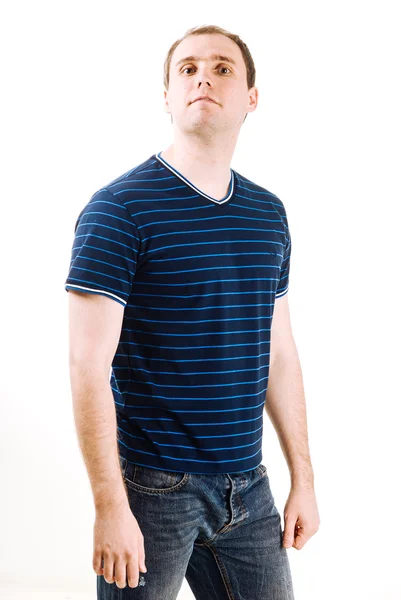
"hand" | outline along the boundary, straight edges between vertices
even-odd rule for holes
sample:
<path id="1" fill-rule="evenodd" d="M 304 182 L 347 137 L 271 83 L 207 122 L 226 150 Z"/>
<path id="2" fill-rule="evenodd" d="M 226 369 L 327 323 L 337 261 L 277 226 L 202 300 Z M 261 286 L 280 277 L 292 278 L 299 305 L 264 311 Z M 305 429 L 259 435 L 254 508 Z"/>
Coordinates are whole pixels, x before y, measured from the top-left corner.
<path id="1" fill-rule="evenodd" d="M 144 539 L 138 523 L 131 510 L 128 502 L 114 508 L 97 512 L 94 527 L 94 542 L 93 569 L 97 575 L 103 575 L 107 583 L 116 583 L 117 587 L 122 588 L 126 587 L 127 579 L 129 587 L 137 587 L 139 582 L 139 570 L 143 573 L 147 571 L 145 563 Z M 102 558 L 104 563 L 102 568 Z"/>
<path id="2" fill-rule="evenodd" d="M 292 488 L 284 509 L 284 517 L 285 523 L 283 539 L 283 546 L 288 548 L 292 546 L 300 551 L 308 540 L 308 539 L 317 532 L 320 522 L 314 489 L 310 487 L 297 486 Z"/>

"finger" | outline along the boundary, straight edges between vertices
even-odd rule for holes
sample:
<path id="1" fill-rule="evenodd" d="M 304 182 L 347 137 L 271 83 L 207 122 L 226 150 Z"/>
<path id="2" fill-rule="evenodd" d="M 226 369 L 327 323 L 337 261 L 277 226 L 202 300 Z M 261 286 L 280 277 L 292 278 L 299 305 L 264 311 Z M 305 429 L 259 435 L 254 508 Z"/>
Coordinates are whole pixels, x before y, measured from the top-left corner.
<path id="1" fill-rule="evenodd" d="M 127 563 L 126 569 L 128 585 L 130 587 L 137 587 L 139 582 L 139 577 L 138 558 L 136 557 L 132 557 Z"/>
<path id="2" fill-rule="evenodd" d="M 92 563 L 93 569 L 97 575 L 103 575 L 102 560 L 102 555 L 101 551 L 94 550 Z"/>
<path id="3" fill-rule="evenodd" d="M 103 554 L 103 560 L 104 564 L 103 569 L 103 574 L 104 578 L 107 583 L 114 583 L 114 562 L 112 558 L 113 557 L 104 556 Z"/>
<path id="4" fill-rule="evenodd" d="M 142 573 L 146 573 L 147 571 L 146 565 L 145 562 L 145 551 L 143 545 L 142 546 L 139 552 L 139 559 L 138 561 L 139 565 L 139 569 Z"/>
<path id="5" fill-rule="evenodd" d="M 302 549 L 306 542 L 309 538 L 303 531 L 299 528 L 296 533 L 294 540 L 293 547 L 299 550 Z"/>
<path id="6" fill-rule="evenodd" d="M 126 561 L 121 559 L 117 560 L 114 564 L 114 577 L 116 585 L 120 588 L 125 588 L 127 584 L 126 565 Z"/>
<path id="7" fill-rule="evenodd" d="M 294 542 L 294 535 L 296 520 L 295 518 L 290 518 L 290 517 L 286 519 L 285 523 L 285 527 L 283 535 L 283 546 L 288 548 L 292 546 Z"/>

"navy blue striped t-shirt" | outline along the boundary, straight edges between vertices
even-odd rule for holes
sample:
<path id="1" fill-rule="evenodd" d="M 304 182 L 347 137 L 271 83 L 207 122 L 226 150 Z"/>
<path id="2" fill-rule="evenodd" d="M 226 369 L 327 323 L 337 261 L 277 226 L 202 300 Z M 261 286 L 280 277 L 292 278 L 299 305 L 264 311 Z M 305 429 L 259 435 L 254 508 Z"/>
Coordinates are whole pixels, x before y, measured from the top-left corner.
<path id="1" fill-rule="evenodd" d="M 110 383 L 115 402 L 119 453 L 130 462 L 155 469 L 195 473 L 232 473 L 252 470 L 262 462 L 263 413 L 269 373 L 271 323 L 275 300 L 288 292 L 291 243 L 286 211 L 282 202 L 277 196 L 231 169 L 231 182 L 225 199 L 217 200 L 200 190 L 161 157 L 159 152 L 97 191 L 80 212 L 76 224 L 70 266 L 64 289 L 102 294 L 124 306 L 122 328 L 110 375 Z"/>

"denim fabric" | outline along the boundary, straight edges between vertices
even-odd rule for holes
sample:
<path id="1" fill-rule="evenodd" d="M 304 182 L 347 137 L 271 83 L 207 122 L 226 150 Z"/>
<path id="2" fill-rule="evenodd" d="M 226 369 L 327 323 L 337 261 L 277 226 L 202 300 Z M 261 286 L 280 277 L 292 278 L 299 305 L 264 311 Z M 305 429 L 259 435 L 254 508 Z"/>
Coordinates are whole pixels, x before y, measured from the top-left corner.
<path id="1" fill-rule="evenodd" d="M 107 583 L 102 575 L 97 577 L 97 600 L 176 600 L 185 577 L 197 600 L 295 600 L 287 549 L 282 546 L 283 534 L 280 515 L 275 505 L 265 465 L 261 464 L 251 471 L 225 474 L 198 474 L 158 470 L 127 462 L 124 457 L 119 457 L 131 507 L 144 537 L 146 573 L 140 573 L 139 586 L 120 588 L 114 583 Z"/>

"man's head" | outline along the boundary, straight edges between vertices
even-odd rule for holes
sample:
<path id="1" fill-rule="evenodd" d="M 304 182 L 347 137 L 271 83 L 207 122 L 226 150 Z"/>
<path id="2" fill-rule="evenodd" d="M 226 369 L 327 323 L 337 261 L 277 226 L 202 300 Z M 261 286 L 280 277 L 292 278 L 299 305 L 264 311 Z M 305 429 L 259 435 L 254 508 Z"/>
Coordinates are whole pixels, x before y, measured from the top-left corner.
<path id="1" fill-rule="evenodd" d="M 189 29 L 185 35 L 171 46 L 164 63 L 165 111 L 171 114 L 171 118 L 183 131 L 190 132 L 196 130 L 208 133 L 225 130 L 239 130 L 248 113 L 256 109 L 259 92 L 255 86 L 255 77 L 256 73 L 252 57 L 246 44 L 236 35 L 216 26 L 203 26 Z M 213 99 L 215 103 L 207 101 L 195 101 L 198 96 L 207 96 Z"/>

